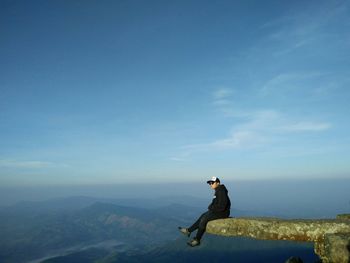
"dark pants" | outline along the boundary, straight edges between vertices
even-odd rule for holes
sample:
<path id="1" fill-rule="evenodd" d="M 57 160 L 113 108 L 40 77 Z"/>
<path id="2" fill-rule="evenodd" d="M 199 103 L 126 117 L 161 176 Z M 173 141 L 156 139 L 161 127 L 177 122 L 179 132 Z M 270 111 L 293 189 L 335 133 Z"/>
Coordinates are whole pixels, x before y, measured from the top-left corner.
<path id="1" fill-rule="evenodd" d="M 226 212 L 214 213 L 210 211 L 206 211 L 208 212 L 203 213 L 193 225 L 189 228 L 188 227 L 189 232 L 192 232 L 198 229 L 196 236 L 197 241 L 198 240 L 202 240 L 201 239 L 206 229 L 206 226 L 208 222 L 213 220 L 225 218 L 229 217 L 229 211 Z"/>

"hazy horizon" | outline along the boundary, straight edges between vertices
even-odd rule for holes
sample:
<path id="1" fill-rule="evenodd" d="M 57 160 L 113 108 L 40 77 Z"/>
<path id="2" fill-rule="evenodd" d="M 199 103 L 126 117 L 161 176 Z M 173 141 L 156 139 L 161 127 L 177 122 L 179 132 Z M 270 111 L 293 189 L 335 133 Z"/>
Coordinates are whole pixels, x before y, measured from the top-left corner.
<path id="1" fill-rule="evenodd" d="M 350 212 L 350 197 L 348 191 L 348 187 L 350 184 L 350 179 L 326 180 L 314 180 L 306 179 L 304 180 L 268 180 L 246 181 L 225 181 L 223 182 L 229 190 L 229 194 L 232 201 L 232 209 L 261 213 L 265 213 L 277 216 L 314 217 L 335 217 L 337 214 Z M 194 205 L 201 207 L 205 210 L 207 205 L 211 202 L 213 192 L 204 182 L 200 183 L 192 182 L 184 182 L 173 184 L 166 183 L 152 184 L 87 185 L 60 186 L 54 185 L 49 186 L 15 187 L 0 187 L 0 206 L 12 205 L 21 201 L 44 201 L 49 199 L 62 198 L 77 196 L 111 199 L 139 199 L 160 200 L 165 199 L 159 204 L 175 203 L 179 202 L 185 205 Z"/>

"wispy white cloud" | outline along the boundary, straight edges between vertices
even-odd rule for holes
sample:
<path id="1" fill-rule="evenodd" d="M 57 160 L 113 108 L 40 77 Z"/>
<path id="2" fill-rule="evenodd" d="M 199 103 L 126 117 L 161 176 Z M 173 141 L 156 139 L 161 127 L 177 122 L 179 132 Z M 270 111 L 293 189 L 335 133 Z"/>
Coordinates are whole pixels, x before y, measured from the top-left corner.
<path id="1" fill-rule="evenodd" d="M 221 89 L 217 89 L 213 94 L 213 104 L 219 107 L 224 107 L 231 104 L 232 100 L 231 102 L 232 98 L 233 90 L 228 88 L 219 88 Z"/>
<path id="2" fill-rule="evenodd" d="M 216 140 L 208 143 L 187 145 L 181 147 L 181 152 L 175 157 L 169 158 L 173 161 L 187 161 L 190 156 L 200 153 L 208 153 L 222 151 L 226 150 L 245 149 L 249 147 L 256 147 L 258 143 L 263 143 L 258 141 L 265 139 L 263 138 L 259 138 L 260 136 L 254 132 L 242 131 L 237 132 L 233 132 L 229 137 L 221 139 Z"/>
<path id="3" fill-rule="evenodd" d="M 314 132 L 327 130 L 331 128 L 333 126 L 329 123 L 323 122 L 299 122 L 297 123 L 279 127 L 282 131 L 293 132 L 308 132 L 306 131 Z"/>
<path id="4" fill-rule="evenodd" d="M 57 165 L 51 162 L 37 161 L 21 161 L 9 159 L 0 159 L 0 168 L 20 168 L 33 169 L 37 169 L 48 168 L 57 166 Z"/>
<path id="5" fill-rule="evenodd" d="M 331 123 L 326 122 L 304 121 L 296 121 L 289 117 L 275 110 L 258 110 L 260 111 L 247 112 L 239 117 L 245 118 L 232 128 L 232 130 L 226 138 L 220 138 L 206 143 L 198 144 L 192 144 L 181 147 L 181 152 L 177 157 L 173 157 L 172 160 L 176 161 L 181 160 L 186 160 L 188 157 L 197 153 L 203 153 L 232 150 L 236 151 L 243 150 L 250 150 L 273 145 L 277 137 L 281 140 L 290 138 L 292 133 L 313 132 L 320 132 L 328 130 L 332 127 Z"/>
<path id="6" fill-rule="evenodd" d="M 276 19 L 268 21 L 260 26 L 260 29 L 265 29 L 274 28 L 281 25 L 282 24 L 290 23 L 290 22 L 294 21 L 294 18 L 295 17 L 286 15 L 287 16 L 280 17 Z"/>
<path id="7" fill-rule="evenodd" d="M 274 93 L 285 92 L 289 90 L 296 90 L 301 89 L 305 90 L 305 85 L 307 85 L 309 81 L 322 76 L 323 75 L 321 72 L 317 72 L 313 71 L 314 72 L 297 72 L 299 73 L 294 72 L 282 73 L 275 76 L 266 82 L 262 87 L 260 91 L 262 95 L 269 95 L 270 93 Z M 308 87 L 309 90 L 312 87 Z"/>
<path id="8" fill-rule="evenodd" d="M 279 49 L 276 49 L 273 53 L 273 55 L 278 57 L 281 56 L 286 55 L 292 52 L 297 49 L 301 48 L 309 44 L 311 44 L 314 39 L 310 37 L 305 37 L 305 38 L 298 40 L 294 41 L 294 43 L 290 43 L 286 46 Z"/>
<path id="9" fill-rule="evenodd" d="M 266 35 L 263 41 L 263 43 L 273 46 L 274 48 L 270 53 L 276 57 L 283 56 L 307 46 L 313 47 L 313 50 L 317 50 L 320 46 L 329 48 L 332 45 L 336 43 L 345 47 L 346 45 L 345 41 L 339 42 L 339 39 L 345 40 L 349 38 L 350 33 L 343 33 L 340 35 L 338 31 L 334 30 L 330 31 L 328 26 L 342 26 L 348 22 L 348 16 L 350 8 L 350 5 L 348 1 L 326 1 L 316 6 L 312 4 L 310 7 L 306 7 L 304 12 L 290 13 L 283 17 L 279 17 L 274 20 L 268 21 L 260 27 L 261 30 L 266 31 Z M 310 16 L 310 11 L 313 14 Z M 313 8 L 311 10 L 307 8 Z"/>
<path id="10" fill-rule="evenodd" d="M 278 74 L 265 82 L 262 86 L 257 89 L 257 95 L 261 98 L 269 97 L 275 100 L 277 96 L 283 99 L 293 107 L 293 103 L 300 103 L 301 99 L 305 103 L 323 100 L 328 101 L 341 94 L 345 95 L 348 94 L 348 87 L 350 83 L 350 78 L 346 76 L 343 72 L 336 73 L 317 71 L 304 71 L 302 72 L 286 72 Z"/>
<path id="11" fill-rule="evenodd" d="M 220 100 L 225 99 L 231 96 L 232 94 L 232 89 L 225 88 L 221 88 L 217 90 L 213 93 L 213 96 L 215 100 Z"/>
<path id="12" fill-rule="evenodd" d="M 225 115 L 230 116 L 233 114 L 232 110 L 234 89 L 224 88 L 220 88 L 216 90 L 215 91 L 212 95 L 212 104 L 220 111 Z"/>
<path id="13" fill-rule="evenodd" d="M 220 150 L 239 149 L 255 147 L 264 143 L 265 143 L 265 138 L 256 132 L 252 131 L 247 131 L 241 130 L 243 131 L 232 132 L 229 137 L 217 140 L 207 144 L 197 145 L 193 145 L 188 149 L 202 150 L 206 151 L 211 150 Z"/>

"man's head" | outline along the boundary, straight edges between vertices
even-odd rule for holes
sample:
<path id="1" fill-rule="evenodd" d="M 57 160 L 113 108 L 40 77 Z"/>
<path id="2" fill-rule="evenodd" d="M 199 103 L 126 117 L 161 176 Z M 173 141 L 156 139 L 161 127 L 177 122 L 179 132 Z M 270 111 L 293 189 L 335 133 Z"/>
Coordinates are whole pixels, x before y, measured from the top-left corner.
<path id="1" fill-rule="evenodd" d="M 212 177 L 211 179 L 206 182 L 210 185 L 210 186 L 212 189 L 216 189 L 220 184 L 220 182 L 219 178 L 215 177 Z"/>

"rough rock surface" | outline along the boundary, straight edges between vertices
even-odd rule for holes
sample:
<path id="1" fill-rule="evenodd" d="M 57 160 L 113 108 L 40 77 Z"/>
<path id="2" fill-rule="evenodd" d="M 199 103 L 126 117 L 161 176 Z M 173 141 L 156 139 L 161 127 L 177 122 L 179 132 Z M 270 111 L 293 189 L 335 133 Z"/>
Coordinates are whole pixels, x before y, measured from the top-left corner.
<path id="1" fill-rule="evenodd" d="M 329 256 L 328 257 L 332 259 L 332 262 L 346 263 L 350 262 L 350 252 L 349 254 L 350 246 L 350 235 L 342 234 L 327 234 L 325 237 L 325 254 Z"/>
<path id="2" fill-rule="evenodd" d="M 325 219 L 321 220 L 303 219 L 288 220 L 275 218 L 231 218 L 215 220 L 208 223 L 207 228 L 208 233 L 227 236 L 244 236 L 258 239 L 273 240 L 286 240 L 310 242 L 314 242 L 315 246 L 315 253 L 318 254 L 324 263 L 339 262 L 350 262 L 349 252 L 350 236 L 350 220 L 346 218 L 350 215 L 341 215 L 334 219 Z"/>

